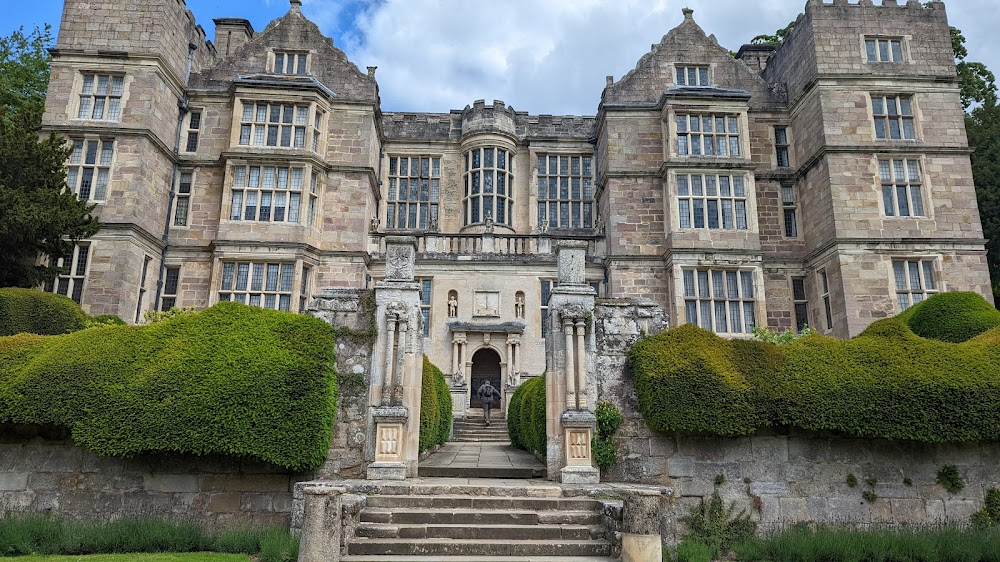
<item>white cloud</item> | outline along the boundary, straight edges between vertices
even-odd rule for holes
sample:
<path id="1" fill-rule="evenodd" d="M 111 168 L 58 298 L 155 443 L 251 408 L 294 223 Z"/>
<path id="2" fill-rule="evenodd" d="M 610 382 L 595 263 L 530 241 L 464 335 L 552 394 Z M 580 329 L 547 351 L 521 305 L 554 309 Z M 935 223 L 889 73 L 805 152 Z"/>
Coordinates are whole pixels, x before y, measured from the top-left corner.
<path id="1" fill-rule="evenodd" d="M 687 5 L 695 10 L 695 19 L 710 34 L 715 34 L 722 45 L 734 50 L 757 34 L 772 33 L 797 17 L 804 7 L 804 0 L 688 0 L 684 4 L 663 0 L 513 0 L 489 3 L 477 0 L 305 0 L 304 12 L 325 30 L 359 67 L 376 65 L 385 110 L 445 112 L 461 108 L 477 99 L 502 99 L 521 111 L 558 114 L 594 114 L 607 74 L 620 78 L 668 31 L 682 21 L 681 8 Z M 1000 39 L 992 32 L 1000 22 L 995 0 L 951 0 L 949 8 L 952 24 L 963 29 L 969 41 L 970 59 L 984 62 L 1000 73 Z"/>

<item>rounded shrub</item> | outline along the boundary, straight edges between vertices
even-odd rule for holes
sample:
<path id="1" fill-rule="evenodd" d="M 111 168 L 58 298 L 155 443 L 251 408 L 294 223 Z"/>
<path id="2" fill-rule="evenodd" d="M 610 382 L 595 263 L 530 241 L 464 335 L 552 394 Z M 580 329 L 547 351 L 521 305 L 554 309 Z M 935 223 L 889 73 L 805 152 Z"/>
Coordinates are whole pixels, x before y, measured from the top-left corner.
<path id="1" fill-rule="evenodd" d="M 442 372 L 425 355 L 423 360 L 422 377 L 420 423 L 419 446 L 421 452 L 428 450 L 435 446 L 446 442 L 450 436 L 452 409 L 450 390 Z"/>
<path id="2" fill-rule="evenodd" d="M 249 457 L 294 470 L 314 470 L 326 460 L 336 408 L 337 390 L 334 363 L 334 335 L 331 326 L 316 318 L 224 302 L 203 311 L 139 327 L 113 326 L 48 337 L 22 335 L 0 338 L 0 422 L 70 427 L 74 441 L 101 455 L 124 457 L 161 452 Z"/>
<path id="3" fill-rule="evenodd" d="M 630 351 L 629 363 L 638 397 L 638 409 L 652 429 L 659 431 L 685 431 L 730 436 L 745 435 L 753 432 L 766 421 L 766 413 L 743 371 L 751 366 L 742 365 L 738 368 L 733 359 L 733 352 L 729 342 L 709 332 L 692 325 L 685 325 L 637 342 Z"/>
<path id="4" fill-rule="evenodd" d="M 508 408 L 507 417 L 508 430 L 513 446 L 545 456 L 547 446 L 546 417 L 545 374 L 525 381 L 515 390 Z"/>
<path id="5" fill-rule="evenodd" d="M 77 331 L 87 327 L 90 318 L 75 302 L 64 296 L 34 289 L 4 288 L 0 290 L 0 336 L 14 335 L 21 333 L 29 333 L 45 335 L 59 335 Z"/>
<path id="6" fill-rule="evenodd" d="M 910 308 L 899 316 L 913 332 L 922 337 L 953 343 L 959 343 L 969 340 L 990 329 L 1000 327 L 1000 310 L 989 304 L 979 293 L 965 292 L 949 292 L 938 294 Z"/>

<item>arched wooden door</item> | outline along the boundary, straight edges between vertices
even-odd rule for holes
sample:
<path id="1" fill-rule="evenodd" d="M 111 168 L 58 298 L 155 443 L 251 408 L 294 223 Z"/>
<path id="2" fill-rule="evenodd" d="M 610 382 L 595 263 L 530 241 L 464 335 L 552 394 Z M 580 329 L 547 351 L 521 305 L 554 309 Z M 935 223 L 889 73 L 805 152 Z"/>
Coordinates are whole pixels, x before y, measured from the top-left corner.
<path id="1" fill-rule="evenodd" d="M 476 352 L 472 358 L 471 381 L 471 397 L 470 408 L 482 408 L 482 403 L 477 394 L 480 387 L 486 380 L 490 381 L 493 387 L 502 393 L 501 382 L 501 359 L 498 353 L 494 349 L 484 348 Z M 501 404 L 496 400 L 492 406 L 498 410 Z"/>

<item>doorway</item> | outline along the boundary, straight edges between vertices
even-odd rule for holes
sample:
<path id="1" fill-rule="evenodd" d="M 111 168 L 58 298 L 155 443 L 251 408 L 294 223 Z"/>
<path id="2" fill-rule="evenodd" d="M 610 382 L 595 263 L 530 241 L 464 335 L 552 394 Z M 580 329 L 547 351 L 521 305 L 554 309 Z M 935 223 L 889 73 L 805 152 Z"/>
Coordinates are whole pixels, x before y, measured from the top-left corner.
<path id="1" fill-rule="evenodd" d="M 472 358 L 471 381 L 471 395 L 470 408 L 482 408 L 482 402 L 477 395 L 478 390 L 482 384 L 489 380 L 492 386 L 502 393 L 501 380 L 501 359 L 499 355 L 495 350 L 488 348 L 484 348 L 476 352 Z M 495 401 L 494 407 L 499 410 L 501 405 Z"/>

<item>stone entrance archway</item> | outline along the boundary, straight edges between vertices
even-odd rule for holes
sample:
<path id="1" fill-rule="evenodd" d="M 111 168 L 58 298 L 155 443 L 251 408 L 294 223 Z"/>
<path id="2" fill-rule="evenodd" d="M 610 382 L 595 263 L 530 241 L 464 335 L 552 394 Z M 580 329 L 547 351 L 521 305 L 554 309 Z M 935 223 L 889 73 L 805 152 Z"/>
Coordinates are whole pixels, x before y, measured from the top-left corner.
<path id="1" fill-rule="evenodd" d="M 501 356 L 492 348 L 484 348 L 479 350 L 473 355 L 470 381 L 471 385 L 471 395 L 470 408 L 482 408 L 482 404 L 477 395 L 478 388 L 488 380 L 498 391 L 502 392 Z M 494 403 L 495 409 L 500 407 L 501 403 Z"/>

